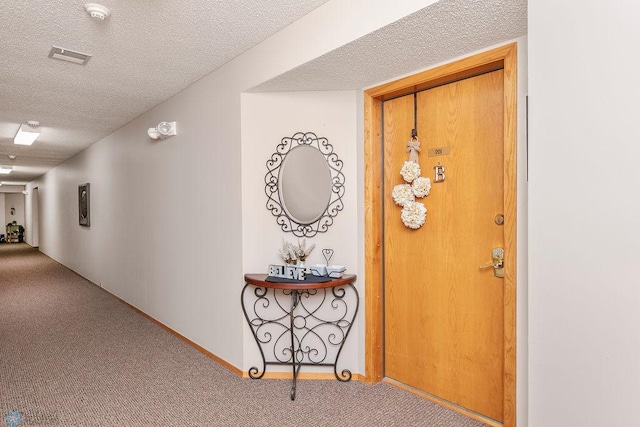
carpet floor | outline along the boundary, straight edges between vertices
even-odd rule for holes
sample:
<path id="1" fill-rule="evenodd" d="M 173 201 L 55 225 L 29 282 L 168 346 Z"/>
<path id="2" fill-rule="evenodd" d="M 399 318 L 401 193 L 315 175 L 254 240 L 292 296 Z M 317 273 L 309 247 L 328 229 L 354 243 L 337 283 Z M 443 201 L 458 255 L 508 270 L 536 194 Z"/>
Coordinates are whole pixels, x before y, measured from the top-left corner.
<path id="1" fill-rule="evenodd" d="M 58 263 L 25 244 L 0 244 L 0 426 L 226 426 L 448 426 L 477 427 L 483 424 L 386 383 L 369 385 L 356 381 L 349 382 L 305 380 L 299 385 L 296 401 L 289 400 L 290 381 L 241 378 L 126 306 L 114 297 Z"/>

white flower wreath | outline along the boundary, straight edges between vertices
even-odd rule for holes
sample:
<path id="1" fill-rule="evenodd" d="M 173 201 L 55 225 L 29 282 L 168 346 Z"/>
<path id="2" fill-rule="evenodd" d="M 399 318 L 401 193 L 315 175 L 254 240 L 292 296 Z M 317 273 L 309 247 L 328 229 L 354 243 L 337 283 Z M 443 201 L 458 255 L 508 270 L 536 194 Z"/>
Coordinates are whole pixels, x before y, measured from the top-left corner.
<path id="1" fill-rule="evenodd" d="M 413 180 L 412 186 L 412 190 L 415 197 L 421 198 L 429 195 L 431 187 L 431 183 L 430 178 L 426 177 L 418 177 Z"/>
<path id="2" fill-rule="evenodd" d="M 420 150 L 420 145 L 417 136 L 413 135 L 411 140 L 407 144 L 407 150 L 410 154 L 409 160 L 403 163 L 400 173 L 407 183 L 397 185 L 393 188 L 392 197 L 396 204 L 403 207 L 401 214 L 402 221 L 405 226 L 412 229 L 418 229 L 426 222 L 427 209 L 424 204 L 416 201 L 416 197 L 421 198 L 429 195 L 431 188 L 431 182 L 429 178 L 421 176 L 421 170 L 418 160 L 418 153 Z"/>
<path id="3" fill-rule="evenodd" d="M 418 163 L 413 161 L 405 161 L 401 169 L 400 173 L 406 182 L 411 183 L 415 179 L 419 177 L 421 173 L 420 167 Z"/>
<path id="4" fill-rule="evenodd" d="M 417 202 L 409 202 L 403 206 L 401 214 L 401 218 L 405 226 L 412 229 L 417 229 L 421 227 L 425 222 L 427 213 L 427 210 L 423 203 Z"/>
<path id="5" fill-rule="evenodd" d="M 410 184 L 400 184 L 395 186 L 392 192 L 392 196 L 395 203 L 400 206 L 404 206 L 406 203 L 415 201 L 414 192 Z"/>

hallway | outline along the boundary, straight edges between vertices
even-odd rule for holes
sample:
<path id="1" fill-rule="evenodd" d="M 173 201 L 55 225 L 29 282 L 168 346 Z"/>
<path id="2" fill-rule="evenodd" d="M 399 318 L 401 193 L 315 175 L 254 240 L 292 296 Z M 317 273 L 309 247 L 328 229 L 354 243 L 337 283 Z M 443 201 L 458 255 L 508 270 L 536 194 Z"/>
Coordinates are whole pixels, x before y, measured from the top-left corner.
<path id="1" fill-rule="evenodd" d="M 451 426 L 474 427 L 481 424 L 385 383 L 370 386 L 360 382 L 306 381 L 300 384 L 296 402 L 289 401 L 289 380 L 252 380 L 241 378 L 162 329 L 120 302 L 114 297 L 26 244 L 0 245 L 0 413 L 3 423 L 9 413 L 19 413 L 24 426 L 306 426 Z"/>

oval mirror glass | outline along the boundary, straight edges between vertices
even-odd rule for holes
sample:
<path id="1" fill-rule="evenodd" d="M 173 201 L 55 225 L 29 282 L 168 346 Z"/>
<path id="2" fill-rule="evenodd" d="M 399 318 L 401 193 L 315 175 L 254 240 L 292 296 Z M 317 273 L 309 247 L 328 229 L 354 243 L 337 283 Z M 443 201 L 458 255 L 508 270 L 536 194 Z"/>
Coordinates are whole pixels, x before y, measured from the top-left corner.
<path id="1" fill-rule="evenodd" d="M 278 182 L 281 201 L 287 215 L 299 224 L 311 224 L 320 218 L 325 212 L 331 200 L 332 182 L 331 171 L 324 155 L 317 149 L 308 145 L 301 145 L 292 149 L 287 155 L 281 167 Z"/>

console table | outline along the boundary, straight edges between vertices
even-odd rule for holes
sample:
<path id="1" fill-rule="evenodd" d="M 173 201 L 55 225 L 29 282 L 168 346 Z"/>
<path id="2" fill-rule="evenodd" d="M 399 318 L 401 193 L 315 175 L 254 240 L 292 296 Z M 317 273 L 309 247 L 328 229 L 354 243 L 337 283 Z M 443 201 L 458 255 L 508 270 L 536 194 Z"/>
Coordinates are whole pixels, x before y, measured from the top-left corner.
<path id="1" fill-rule="evenodd" d="M 338 359 L 358 311 L 359 297 L 357 290 L 353 284 L 356 279 L 356 275 L 345 275 L 341 278 L 322 282 L 299 281 L 295 282 L 284 279 L 273 279 L 279 281 L 270 281 L 265 274 L 245 274 L 245 284 L 241 294 L 241 301 L 244 314 L 259 348 L 262 359 L 262 370 L 255 366 L 249 369 L 248 375 L 253 379 L 261 379 L 265 373 L 267 365 L 290 365 L 292 369 L 292 385 L 290 393 L 291 400 L 295 400 L 297 377 L 301 366 L 332 366 L 336 380 L 344 382 L 350 381 L 352 376 L 351 371 L 347 369 L 338 372 L 337 367 Z"/>
<path id="2" fill-rule="evenodd" d="M 18 243 L 23 242 L 23 238 L 24 228 L 22 225 L 16 225 L 10 224 L 6 226 L 6 243 Z"/>

